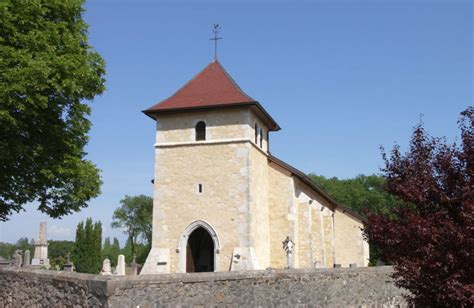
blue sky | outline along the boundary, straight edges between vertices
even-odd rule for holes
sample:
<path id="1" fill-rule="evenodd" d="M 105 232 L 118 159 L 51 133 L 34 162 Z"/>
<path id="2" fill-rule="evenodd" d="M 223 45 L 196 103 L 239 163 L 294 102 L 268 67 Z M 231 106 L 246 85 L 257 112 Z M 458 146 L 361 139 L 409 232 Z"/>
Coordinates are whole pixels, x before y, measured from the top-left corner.
<path id="1" fill-rule="evenodd" d="M 379 172 L 382 163 L 379 146 L 391 147 L 395 142 L 406 148 L 413 126 L 418 123 L 421 113 L 427 130 L 433 135 L 446 137 L 451 141 L 456 140 L 458 133 L 456 121 L 460 112 L 473 102 L 473 7 L 471 1 L 236 1 L 95 1 L 87 1 L 85 19 L 90 25 L 90 42 L 107 61 L 107 91 L 92 102 L 90 142 L 87 148 L 88 156 L 101 169 L 104 183 L 101 196 L 91 201 L 89 208 L 56 221 L 35 211 L 35 205 L 27 205 L 27 211 L 12 215 L 10 222 L 0 223 L 0 241 L 16 241 L 20 236 L 36 237 L 39 221 L 48 221 L 49 239 L 74 239 L 76 223 L 89 217 L 104 222 L 104 236 L 116 236 L 123 242 L 125 238 L 119 231 L 110 229 L 111 216 L 123 195 L 152 194 L 154 122 L 140 112 L 170 95 L 212 60 L 213 45 L 210 40 L 212 23 L 221 23 L 223 40 L 219 42 L 219 59 L 245 92 L 262 103 L 283 129 L 270 135 L 272 153 L 303 171 L 344 178 Z"/>

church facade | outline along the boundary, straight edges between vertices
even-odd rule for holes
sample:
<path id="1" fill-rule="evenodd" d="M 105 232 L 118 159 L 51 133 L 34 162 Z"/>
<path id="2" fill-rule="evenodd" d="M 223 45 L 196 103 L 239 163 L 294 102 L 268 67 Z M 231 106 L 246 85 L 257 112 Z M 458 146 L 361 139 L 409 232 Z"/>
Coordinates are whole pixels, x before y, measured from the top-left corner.
<path id="1" fill-rule="evenodd" d="M 336 202 L 309 179 L 305 174 L 270 154 L 270 132 L 278 131 L 280 127 L 261 104 L 244 93 L 232 79 L 219 62 L 215 60 L 169 98 L 143 112 L 156 121 L 153 227 L 152 248 L 140 274 L 213 271 L 258 270 L 270 268 L 285 268 L 287 264 L 287 255 L 281 244 L 288 236 L 294 243 L 294 251 L 289 265 L 294 268 L 323 267 L 329 268 L 337 264 L 346 267 L 352 264 L 367 266 L 370 248 L 362 236 L 363 218 Z"/>

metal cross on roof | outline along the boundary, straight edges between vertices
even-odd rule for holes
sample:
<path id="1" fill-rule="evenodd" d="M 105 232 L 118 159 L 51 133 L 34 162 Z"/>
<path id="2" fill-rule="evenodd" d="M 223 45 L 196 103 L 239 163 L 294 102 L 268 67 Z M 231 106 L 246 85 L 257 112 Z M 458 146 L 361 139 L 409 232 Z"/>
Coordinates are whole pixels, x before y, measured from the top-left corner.
<path id="1" fill-rule="evenodd" d="M 213 26 L 214 38 L 209 39 L 212 40 L 213 40 L 215 45 L 214 56 L 214 61 L 218 60 L 217 59 L 217 41 L 221 39 L 222 39 L 222 37 L 218 37 L 219 30 L 222 28 L 218 25 L 220 24 L 214 24 Z"/>

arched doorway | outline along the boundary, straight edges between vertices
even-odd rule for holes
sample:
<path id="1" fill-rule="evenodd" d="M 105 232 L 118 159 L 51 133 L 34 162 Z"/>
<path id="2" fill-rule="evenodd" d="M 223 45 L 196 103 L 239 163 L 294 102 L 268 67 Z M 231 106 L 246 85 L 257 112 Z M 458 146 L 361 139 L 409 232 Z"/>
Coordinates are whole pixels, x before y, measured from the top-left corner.
<path id="1" fill-rule="evenodd" d="M 214 227 L 204 220 L 194 220 L 185 229 L 179 240 L 177 251 L 179 255 L 179 272 L 184 273 L 188 272 L 209 271 L 216 271 L 219 267 L 219 257 L 221 249 L 222 249 L 219 238 Z"/>
<path id="2" fill-rule="evenodd" d="M 190 235 L 187 243 L 186 250 L 186 272 L 214 272 L 214 245 L 213 240 L 210 234 L 202 227 L 197 227 Z"/>

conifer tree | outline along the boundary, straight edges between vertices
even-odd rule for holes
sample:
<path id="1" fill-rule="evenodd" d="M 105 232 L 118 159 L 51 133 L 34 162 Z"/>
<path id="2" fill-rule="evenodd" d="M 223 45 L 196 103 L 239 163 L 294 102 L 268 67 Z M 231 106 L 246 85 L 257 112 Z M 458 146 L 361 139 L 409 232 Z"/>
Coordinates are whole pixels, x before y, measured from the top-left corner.
<path id="1" fill-rule="evenodd" d="M 111 248 L 110 237 L 106 237 L 104 240 L 104 242 L 102 248 L 102 257 L 103 259 L 108 258 L 110 258 L 110 250 Z"/>
<path id="2" fill-rule="evenodd" d="M 114 237 L 113 243 L 112 244 L 110 248 L 110 254 L 109 258 L 111 261 L 112 266 L 117 266 L 118 256 L 120 253 L 120 245 L 118 239 Z"/>
<path id="3" fill-rule="evenodd" d="M 83 222 L 79 223 L 76 230 L 76 239 L 72 255 L 74 264 L 78 272 L 87 273 L 91 273 L 98 274 L 101 268 L 102 256 L 101 252 L 102 232 L 102 227 L 100 221 L 93 223 L 92 219 L 88 218 L 85 223 Z"/>
<path id="4" fill-rule="evenodd" d="M 102 248 L 102 259 L 108 258 L 111 262 L 111 266 L 116 266 L 117 260 L 120 253 L 120 245 L 118 239 L 114 237 L 113 239 L 113 243 L 111 245 L 111 242 L 110 237 L 106 237 Z"/>

